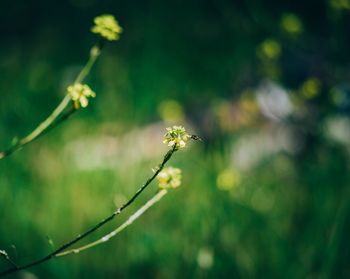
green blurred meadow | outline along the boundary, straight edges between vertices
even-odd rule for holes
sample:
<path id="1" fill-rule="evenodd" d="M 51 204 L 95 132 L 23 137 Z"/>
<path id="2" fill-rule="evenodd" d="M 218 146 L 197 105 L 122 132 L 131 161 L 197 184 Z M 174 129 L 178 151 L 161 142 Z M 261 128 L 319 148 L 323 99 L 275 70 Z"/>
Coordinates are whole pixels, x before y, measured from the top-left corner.
<path id="1" fill-rule="evenodd" d="M 58 247 L 99 221 L 128 199 L 150 175 L 167 150 L 161 139 L 167 126 L 184 125 L 189 132 L 200 136 L 204 142 L 193 142 L 175 154 L 169 165 L 181 168 L 183 173 L 182 187 L 172 191 L 131 226 L 109 242 L 87 251 L 53 260 L 7 278 L 257 278 L 350 278 L 350 103 L 350 0 L 273 1 L 244 0 L 112 1 L 82 0 L 58 1 L 1 1 L 0 23 L 0 145 L 3 150 L 17 137 L 25 136 L 50 114 L 64 96 L 66 89 L 84 64 L 97 37 L 89 31 L 94 17 L 106 13 L 114 14 L 124 30 L 119 41 L 107 44 L 86 81 L 97 94 L 86 109 L 80 110 L 59 127 L 0 162 L 0 250 L 6 250 L 15 263 L 24 264 L 47 254 L 52 250 L 48 238 Z M 94 240 L 116 227 L 158 190 L 154 182 L 121 216 L 86 239 L 83 243 Z M 9 268 L 9 263 L 0 257 L 0 271 Z"/>

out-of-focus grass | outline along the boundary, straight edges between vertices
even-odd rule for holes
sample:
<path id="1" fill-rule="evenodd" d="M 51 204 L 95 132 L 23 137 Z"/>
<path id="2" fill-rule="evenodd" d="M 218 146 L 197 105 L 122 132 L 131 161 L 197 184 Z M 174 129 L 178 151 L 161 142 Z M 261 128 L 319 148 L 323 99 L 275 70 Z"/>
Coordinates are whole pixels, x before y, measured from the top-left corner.
<path id="1" fill-rule="evenodd" d="M 183 186 L 170 194 L 111 242 L 80 254 L 52 261 L 27 271 L 40 278 L 227 278 L 348 278 L 349 242 L 347 238 L 349 227 L 349 87 L 348 78 L 349 60 L 347 28 L 349 24 L 346 5 L 330 1 L 270 2 L 189 1 L 138 3 L 129 2 L 64 1 L 54 9 L 43 1 L 23 3 L 1 3 L 10 11 L 1 17 L 0 74 L 0 145 L 6 147 L 15 135 L 25 135 L 55 107 L 87 56 L 90 47 L 94 42 L 88 31 L 93 17 L 102 11 L 115 14 L 125 31 L 117 44 L 107 46 L 88 81 L 97 95 L 86 110 L 82 110 L 63 125 L 0 163 L 0 249 L 5 249 L 16 262 L 24 263 L 50 252 L 47 235 L 58 245 L 75 236 L 110 213 L 136 190 L 160 160 L 167 149 L 162 143 L 163 128 L 175 124 L 183 124 L 189 131 L 202 137 L 204 142 L 191 143 L 185 150 L 178 152 L 170 164 L 183 169 Z M 157 189 L 154 184 L 138 201 L 111 224 L 86 240 L 92 240 L 112 229 L 146 201 Z M 5 270 L 7 263 L 1 260 L 0 268 Z M 10 20 L 16 11 L 18 21 Z"/>

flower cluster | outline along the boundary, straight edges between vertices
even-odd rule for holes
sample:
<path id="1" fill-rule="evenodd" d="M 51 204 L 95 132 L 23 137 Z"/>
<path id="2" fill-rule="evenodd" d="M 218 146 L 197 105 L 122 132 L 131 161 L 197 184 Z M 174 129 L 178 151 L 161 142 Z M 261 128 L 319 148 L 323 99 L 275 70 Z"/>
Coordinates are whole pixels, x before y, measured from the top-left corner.
<path id="1" fill-rule="evenodd" d="M 164 141 L 162 142 L 166 144 L 170 147 L 176 146 L 174 147 L 177 149 L 185 147 L 188 140 L 191 136 L 187 134 L 187 133 L 184 127 L 180 126 L 174 126 L 171 128 L 166 128 L 167 132 L 164 136 Z"/>
<path id="2" fill-rule="evenodd" d="M 93 99 L 96 95 L 88 85 L 84 84 L 76 83 L 77 84 L 70 85 L 67 89 L 68 93 L 73 101 L 76 108 L 83 107 L 83 108 L 87 107 L 88 103 L 88 99 L 89 97 L 93 97 Z"/>
<path id="3" fill-rule="evenodd" d="M 180 186 L 181 184 L 181 178 L 182 178 L 180 169 L 171 167 L 168 167 L 164 169 L 158 174 L 157 178 L 159 182 L 159 187 L 163 189 L 176 188 Z"/>
<path id="4" fill-rule="evenodd" d="M 114 17 L 113 15 L 103 15 L 96 17 L 94 20 L 95 25 L 92 27 L 91 32 L 98 34 L 100 34 L 103 38 L 107 40 L 112 41 L 118 40 L 121 33 L 122 33 L 122 29 L 119 25 L 117 21 Z"/>

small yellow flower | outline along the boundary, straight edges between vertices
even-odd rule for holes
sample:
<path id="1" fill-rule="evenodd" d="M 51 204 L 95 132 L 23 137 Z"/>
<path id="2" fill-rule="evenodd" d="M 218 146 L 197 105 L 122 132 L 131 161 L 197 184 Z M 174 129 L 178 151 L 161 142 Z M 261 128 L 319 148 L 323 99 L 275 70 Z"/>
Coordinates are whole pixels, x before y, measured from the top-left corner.
<path id="1" fill-rule="evenodd" d="M 103 15 L 96 17 L 94 20 L 95 25 L 92 27 L 91 32 L 98 34 L 100 34 L 103 38 L 107 40 L 112 41 L 118 40 L 121 33 L 122 33 L 122 29 L 119 25 L 117 20 L 115 19 L 113 15 Z"/>
<path id="2" fill-rule="evenodd" d="M 157 178 L 159 182 L 159 187 L 163 189 L 176 188 L 180 186 L 181 184 L 181 177 L 182 179 L 181 171 L 180 169 L 171 167 L 168 167 L 164 169 L 158 174 Z"/>
<path id="3" fill-rule="evenodd" d="M 77 84 L 70 85 L 67 89 L 68 93 L 73 101 L 76 108 L 79 108 L 79 106 L 83 107 L 83 108 L 87 107 L 88 103 L 88 98 L 90 97 L 94 98 L 96 95 L 88 85 L 84 84 L 76 83 Z"/>
<path id="4" fill-rule="evenodd" d="M 164 136 L 164 138 L 163 143 L 167 144 L 170 147 L 176 146 L 174 147 L 177 149 L 185 147 L 188 140 L 191 136 L 187 134 L 187 133 L 184 127 L 180 126 L 174 126 L 171 128 L 166 128 L 167 132 Z"/>

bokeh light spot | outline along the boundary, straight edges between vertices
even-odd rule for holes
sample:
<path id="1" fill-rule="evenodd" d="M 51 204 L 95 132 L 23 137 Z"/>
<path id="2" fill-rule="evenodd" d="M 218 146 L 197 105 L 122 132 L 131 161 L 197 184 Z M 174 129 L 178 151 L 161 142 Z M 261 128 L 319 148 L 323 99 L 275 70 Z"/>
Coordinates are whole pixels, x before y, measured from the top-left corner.
<path id="1" fill-rule="evenodd" d="M 330 2 L 329 2 L 331 7 L 338 10 L 350 10 L 350 0 L 330 0 Z"/>
<path id="2" fill-rule="evenodd" d="M 279 42 L 273 39 L 266 39 L 266 40 L 262 42 L 258 49 L 258 52 L 262 54 L 265 58 L 272 59 L 276 59 L 280 56 L 281 52 L 281 46 Z"/>
<path id="3" fill-rule="evenodd" d="M 312 99 L 318 95 L 321 89 L 321 82 L 319 79 L 315 78 L 310 78 L 304 82 L 301 87 L 301 93 L 304 98 L 308 99 Z"/>
<path id="4" fill-rule="evenodd" d="M 169 99 L 164 101 L 159 104 L 158 109 L 159 114 L 162 119 L 163 120 L 167 122 L 175 122 L 180 121 L 184 119 L 184 113 L 183 109 L 181 105 L 178 101 Z"/>
<path id="5" fill-rule="evenodd" d="M 301 20 L 297 15 L 293 14 L 283 14 L 281 20 L 281 28 L 286 32 L 290 34 L 297 35 L 303 32 L 303 25 Z"/>
<path id="6" fill-rule="evenodd" d="M 247 112 L 252 114 L 256 114 L 258 111 L 259 110 L 258 107 L 255 97 L 252 91 L 247 90 L 247 91 L 242 92 L 242 95 L 239 101 L 239 104 L 242 109 Z"/>
<path id="7" fill-rule="evenodd" d="M 200 267 L 204 269 L 208 269 L 211 268 L 214 262 L 214 260 L 213 251 L 210 249 L 206 247 L 204 247 L 200 249 L 197 256 L 197 262 Z"/>
<path id="8" fill-rule="evenodd" d="M 233 188 L 237 187 L 240 183 L 241 179 L 240 175 L 236 170 L 232 169 L 226 169 L 219 173 L 219 174 L 217 178 L 217 186 L 220 190 L 227 191 L 232 189 Z"/>

